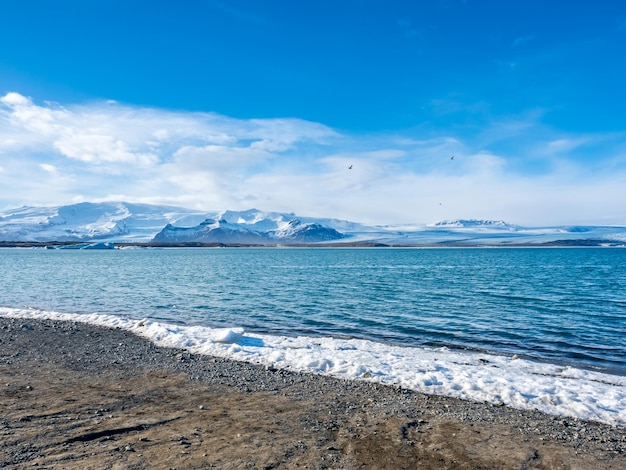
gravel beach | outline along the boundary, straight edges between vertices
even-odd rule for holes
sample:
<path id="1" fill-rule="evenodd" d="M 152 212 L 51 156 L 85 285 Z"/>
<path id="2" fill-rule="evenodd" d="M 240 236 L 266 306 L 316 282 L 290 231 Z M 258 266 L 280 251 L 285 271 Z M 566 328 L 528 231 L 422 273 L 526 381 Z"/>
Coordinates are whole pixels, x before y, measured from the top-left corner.
<path id="1" fill-rule="evenodd" d="M 323 376 L 307 375 L 159 347 L 128 332 L 79 323 L 0 318 L 0 468 L 162 469 L 238 468 L 247 469 L 297 468 L 482 469 L 626 469 L 626 429 L 596 423 L 435 396 L 359 381 L 345 381 Z"/>

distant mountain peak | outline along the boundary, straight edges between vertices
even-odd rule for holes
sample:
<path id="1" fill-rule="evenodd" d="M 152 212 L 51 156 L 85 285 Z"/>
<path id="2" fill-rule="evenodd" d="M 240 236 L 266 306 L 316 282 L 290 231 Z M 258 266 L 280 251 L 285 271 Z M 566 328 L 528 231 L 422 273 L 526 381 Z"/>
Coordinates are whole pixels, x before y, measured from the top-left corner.
<path id="1" fill-rule="evenodd" d="M 513 228 L 515 226 L 502 220 L 469 219 L 457 219 L 455 220 L 445 220 L 429 225 L 429 227 L 444 228 Z"/>
<path id="2" fill-rule="evenodd" d="M 303 223 L 299 218 L 294 218 L 279 228 L 271 233 L 272 237 L 283 242 L 300 243 L 306 243 L 326 241 L 334 241 L 345 237 L 345 235 L 330 227 L 317 223 Z"/>
<path id="3" fill-rule="evenodd" d="M 256 229 L 267 225 L 264 218 L 259 217 L 260 211 L 254 213 L 246 213 L 253 217 L 245 219 L 235 212 L 223 213 L 221 219 L 216 222 L 211 219 L 207 219 L 195 227 L 175 227 L 169 224 L 154 237 L 153 241 L 161 243 L 191 243 L 229 243 L 262 244 L 316 243 L 341 239 L 344 235 L 336 230 L 318 223 L 303 223 L 298 219 L 282 221 L 277 229 L 266 231 Z M 268 218 L 276 218 L 274 213 Z"/>

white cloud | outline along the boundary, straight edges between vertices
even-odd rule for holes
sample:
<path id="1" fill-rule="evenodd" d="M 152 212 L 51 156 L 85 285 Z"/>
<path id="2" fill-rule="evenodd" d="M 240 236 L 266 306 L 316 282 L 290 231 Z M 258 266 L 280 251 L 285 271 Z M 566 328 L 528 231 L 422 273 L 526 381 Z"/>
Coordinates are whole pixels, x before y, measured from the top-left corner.
<path id="1" fill-rule="evenodd" d="M 5 96 L 0 98 L 0 102 L 6 105 L 11 106 L 26 106 L 32 104 L 31 100 L 28 98 L 23 96 L 18 93 L 14 92 L 8 92 Z"/>
<path id="2" fill-rule="evenodd" d="M 570 135 L 541 125 L 542 110 L 495 120 L 469 134 L 407 132 L 403 134 L 343 135 L 321 124 L 294 119 L 240 120 L 211 113 L 188 113 L 130 106 L 109 102 L 62 106 L 50 103 L 40 105 L 17 93 L 9 93 L 0 99 L 0 206 L 68 203 L 79 200 L 96 201 L 122 199 L 139 202 L 176 204 L 208 210 L 256 208 L 292 212 L 303 215 L 338 217 L 366 223 L 428 223 L 447 218 L 497 218 L 520 224 L 559 223 L 581 219 L 619 223 L 626 203 L 624 155 L 626 135 Z M 590 164 L 579 152 L 588 152 Z"/>
<path id="3" fill-rule="evenodd" d="M 157 156 L 149 153 L 133 152 L 127 143 L 122 140 L 116 140 L 112 135 L 84 134 L 77 134 L 66 132 L 53 143 L 54 148 L 67 157 L 85 162 L 94 163 L 124 163 L 135 164 L 141 166 L 147 166 L 153 164 L 158 160 Z"/>
<path id="4" fill-rule="evenodd" d="M 40 167 L 40 168 L 49 173 L 55 173 L 57 172 L 57 168 L 53 165 L 43 163 L 39 165 Z"/>
<path id="5" fill-rule="evenodd" d="M 166 160 L 186 146 L 206 147 L 209 154 L 213 144 L 234 148 L 246 146 L 250 153 L 269 152 L 284 152 L 293 148 L 296 143 L 311 141 L 317 142 L 335 135 L 333 131 L 322 125 L 294 119 L 250 120 L 236 120 L 209 113 L 177 113 L 145 108 L 137 108 L 119 105 L 114 102 L 65 108 L 53 105 L 41 106 L 34 104 L 32 100 L 16 93 L 9 93 L 0 99 L 7 109 L 0 110 L 7 127 L 0 131 L 0 151 L 17 142 L 10 136 L 18 135 L 21 148 L 32 146 L 56 152 L 66 157 L 94 165 L 117 163 L 143 167 L 157 164 L 161 160 Z"/>
<path id="6" fill-rule="evenodd" d="M 201 147 L 185 146 L 175 152 L 174 159 L 177 166 L 193 171 L 210 170 L 220 170 L 228 172 L 236 172 L 240 169 L 260 162 L 265 159 L 272 157 L 273 154 L 261 148 L 251 145 L 248 147 L 230 147 L 215 145 Z"/>
<path id="7" fill-rule="evenodd" d="M 548 142 L 547 147 L 549 151 L 560 152 L 566 152 L 574 149 L 586 143 L 588 139 L 580 138 L 573 139 L 569 138 L 562 138 Z"/>
<path id="8" fill-rule="evenodd" d="M 477 174 L 486 177 L 496 176 L 502 174 L 505 170 L 506 163 L 505 159 L 486 151 L 480 151 L 478 154 L 470 155 L 464 160 L 468 163 L 463 162 L 461 163 L 463 167 L 468 169 L 473 174 Z M 458 157 L 456 161 L 460 160 Z"/>

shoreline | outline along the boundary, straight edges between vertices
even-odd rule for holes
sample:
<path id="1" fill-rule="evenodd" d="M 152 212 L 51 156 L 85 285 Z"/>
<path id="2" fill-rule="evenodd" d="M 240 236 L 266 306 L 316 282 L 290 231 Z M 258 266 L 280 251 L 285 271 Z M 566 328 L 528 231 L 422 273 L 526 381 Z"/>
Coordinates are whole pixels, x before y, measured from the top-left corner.
<path id="1" fill-rule="evenodd" d="M 0 418 L 0 466 L 13 469 L 36 465 L 40 468 L 201 468 L 213 466 L 224 468 L 359 468 L 553 468 L 626 468 L 626 428 L 432 395 L 372 383 L 298 373 L 155 346 L 147 340 L 126 331 L 73 322 L 0 318 L 0 401 L 3 414 Z"/>
<path id="2" fill-rule="evenodd" d="M 112 241 L 108 239 L 59 241 L 22 241 L 0 240 L 0 248 L 31 248 L 68 249 L 91 245 L 90 249 L 162 248 L 622 248 L 626 247 L 626 242 L 618 240 L 600 239 L 566 239 L 550 240 L 536 243 L 530 242 L 503 241 L 491 243 L 483 242 L 472 242 L 452 240 L 447 240 L 436 242 L 412 243 L 386 243 L 382 241 L 357 241 L 305 243 L 269 243 L 263 244 L 219 242 L 163 242 L 145 241 L 141 242 L 121 241 Z"/>
<path id="3" fill-rule="evenodd" d="M 324 337 L 291 336 L 256 334 L 239 327 L 216 328 L 170 324 L 148 319 L 133 319 L 122 316 L 95 313 L 89 314 L 63 313 L 29 307 L 18 309 L 0 308 L 0 317 L 87 323 L 106 328 L 119 328 L 144 338 L 160 347 L 184 349 L 188 353 L 230 359 L 272 368 L 360 381 L 369 381 L 393 387 L 399 387 L 430 395 L 454 397 L 467 401 L 486 402 L 521 410 L 536 410 L 551 415 L 626 427 L 626 376 L 552 361 L 533 360 L 520 354 L 499 354 L 495 351 L 420 347 L 407 347 L 357 338 L 344 340 L 330 336 Z"/>

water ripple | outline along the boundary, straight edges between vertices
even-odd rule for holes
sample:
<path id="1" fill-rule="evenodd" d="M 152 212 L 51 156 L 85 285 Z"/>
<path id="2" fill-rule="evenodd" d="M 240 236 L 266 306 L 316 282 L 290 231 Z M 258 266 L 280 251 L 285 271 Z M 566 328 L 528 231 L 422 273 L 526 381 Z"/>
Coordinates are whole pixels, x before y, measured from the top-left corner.
<path id="1" fill-rule="evenodd" d="M 14 307 L 29 305 L 44 309 L 82 313 L 97 312 L 141 318 L 148 317 L 173 323 L 215 326 L 242 326 L 252 331 L 269 334 L 354 337 L 402 345 L 432 345 L 484 350 L 600 369 L 626 374 L 626 284 L 626 250 L 614 249 L 313 249 L 204 249 L 85 251 L 65 250 L 0 250 L 0 305 Z"/>

